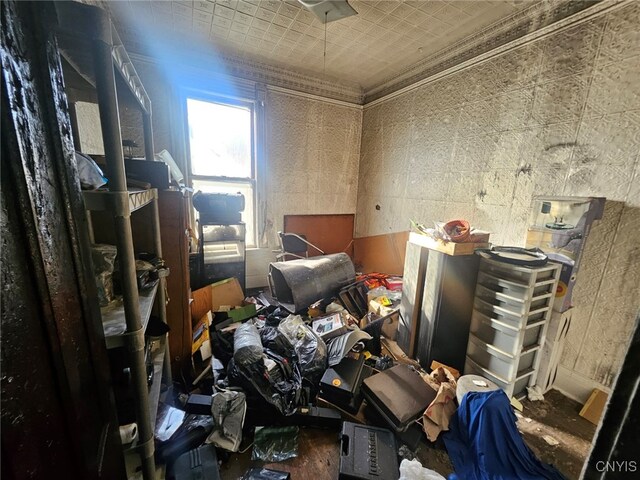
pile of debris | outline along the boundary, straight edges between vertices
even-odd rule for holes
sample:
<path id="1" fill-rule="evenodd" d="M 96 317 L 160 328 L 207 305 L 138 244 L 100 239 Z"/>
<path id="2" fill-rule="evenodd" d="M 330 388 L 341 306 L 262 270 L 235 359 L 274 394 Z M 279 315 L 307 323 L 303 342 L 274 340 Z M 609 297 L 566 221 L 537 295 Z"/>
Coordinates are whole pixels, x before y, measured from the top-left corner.
<path id="1" fill-rule="evenodd" d="M 366 478 L 373 472 L 379 479 L 416 478 L 443 479 L 437 472 L 426 470 L 410 454 L 398 465 L 398 446 L 413 452 L 425 438 L 442 448 L 441 433 L 448 431 L 456 411 L 457 370 L 434 361 L 431 374 L 403 353 L 395 343 L 403 279 L 382 274 L 356 276 L 349 256 L 339 254 L 271 264 L 271 291 L 246 298 L 236 279 L 232 278 L 195 291 L 192 312 L 194 319 L 193 363 L 198 375 L 173 401 L 161 405 L 156 426 L 157 455 L 168 465 L 167 478 L 189 478 L 191 450 L 196 448 L 204 478 L 219 478 L 218 466 L 237 452 L 243 453 L 252 448 L 251 460 L 277 462 L 298 456 L 298 427 L 329 428 L 341 433 L 340 478 Z M 242 478 L 251 479 L 287 479 L 289 473 L 251 467 Z M 455 428 L 461 432 L 462 423 L 456 420 Z"/>

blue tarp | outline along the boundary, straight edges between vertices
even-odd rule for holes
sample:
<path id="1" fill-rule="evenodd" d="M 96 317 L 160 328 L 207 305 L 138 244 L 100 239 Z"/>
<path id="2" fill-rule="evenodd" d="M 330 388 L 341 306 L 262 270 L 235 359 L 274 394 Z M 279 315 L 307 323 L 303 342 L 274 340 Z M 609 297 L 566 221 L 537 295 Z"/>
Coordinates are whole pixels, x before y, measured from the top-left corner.
<path id="1" fill-rule="evenodd" d="M 557 469 L 538 460 L 525 443 L 516 426 L 516 419 L 508 398 L 502 390 L 487 392 L 470 392 L 465 395 L 460 406 L 452 418 L 449 426 L 450 430 L 442 436 L 459 480 L 537 480 L 541 479 L 564 480 L 563 476 Z"/>

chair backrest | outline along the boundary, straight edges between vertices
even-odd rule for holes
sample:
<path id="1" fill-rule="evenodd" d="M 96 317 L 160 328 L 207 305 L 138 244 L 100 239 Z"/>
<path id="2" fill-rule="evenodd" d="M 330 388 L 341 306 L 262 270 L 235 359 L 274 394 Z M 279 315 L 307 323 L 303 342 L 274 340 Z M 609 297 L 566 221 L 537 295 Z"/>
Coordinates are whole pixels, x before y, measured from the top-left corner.
<path id="1" fill-rule="evenodd" d="M 299 256 L 307 256 L 309 245 L 304 241 L 307 238 L 303 235 L 291 234 L 293 233 L 278 232 L 279 234 L 281 246 L 283 253 L 288 253 Z"/>

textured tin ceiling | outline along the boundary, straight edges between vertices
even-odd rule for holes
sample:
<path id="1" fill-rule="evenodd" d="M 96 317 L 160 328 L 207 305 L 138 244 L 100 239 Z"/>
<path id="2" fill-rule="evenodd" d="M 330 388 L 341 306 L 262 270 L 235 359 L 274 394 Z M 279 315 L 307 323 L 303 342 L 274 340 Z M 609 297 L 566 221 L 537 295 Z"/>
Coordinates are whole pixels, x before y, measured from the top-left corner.
<path id="1" fill-rule="evenodd" d="M 539 3 L 533 0 L 490 1 L 436 0 L 403 1 L 397 0 L 353 0 L 349 3 L 358 11 L 358 15 L 328 24 L 326 34 L 327 41 L 326 64 L 323 56 L 324 26 L 316 17 L 294 0 L 143 1 L 106 2 L 115 19 L 124 42 L 133 52 L 157 54 L 161 41 L 181 42 L 192 51 L 203 53 L 220 53 L 280 67 L 326 80 L 332 79 L 361 88 L 366 91 L 393 80 L 395 75 L 466 38 L 478 34 L 492 25 Z"/>

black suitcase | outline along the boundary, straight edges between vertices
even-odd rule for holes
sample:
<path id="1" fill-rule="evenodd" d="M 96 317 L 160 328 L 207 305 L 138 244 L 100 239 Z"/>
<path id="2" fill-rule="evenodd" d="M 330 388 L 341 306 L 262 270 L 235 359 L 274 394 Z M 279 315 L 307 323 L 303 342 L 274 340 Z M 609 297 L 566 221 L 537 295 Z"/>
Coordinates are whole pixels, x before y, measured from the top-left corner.
<path id="1" fill-rule="evenodd" d="M 351 422 L 344 422 L 341 438 L 341 452 L 339 468 L 339 480 L 397 480 L 399 476 L 399 469 L 397 455 L 397 448 L 394 434 L 387 429 L 356 424 Z"/>
<path id="2" fill-rule="evenodd" d="M 363 380 L 362 390 L 368 405 L 372 405 L 376 409 L 392 428 L 398 432 L 404 432 L 421 416 L 429 405 L 435 398 L 437 392 L 423 381 L 419 373 L 407 365 L 401 364 Z"/>

